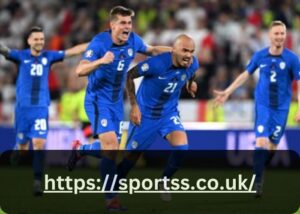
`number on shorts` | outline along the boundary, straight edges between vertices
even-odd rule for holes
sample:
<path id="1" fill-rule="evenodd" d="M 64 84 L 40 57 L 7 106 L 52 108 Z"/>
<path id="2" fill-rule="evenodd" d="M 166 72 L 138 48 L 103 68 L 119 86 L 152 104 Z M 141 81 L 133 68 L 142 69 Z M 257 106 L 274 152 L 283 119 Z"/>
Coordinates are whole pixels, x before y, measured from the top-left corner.
<path id="1" fill-rule="evenodd" d="M 281 130 L 281 127 L 280 126 L 276 126 L 276 130 L 274 131 L 273 136 L 278 137 Z"/>
<path id="2" fill-rule="evenodd" d="M 36 119 L 35 122 L 34 129 L 37 130 L 41 130 L 45 131 L 47 128 L 46 120 L 44 119 Z"/>
<path id="3" fill-rule="evenodd" d="M 177 125 L 181 124 L 180 119 L 178 116 L 173 116 L 169 119 L 171 119 L 175 125 Z"/>

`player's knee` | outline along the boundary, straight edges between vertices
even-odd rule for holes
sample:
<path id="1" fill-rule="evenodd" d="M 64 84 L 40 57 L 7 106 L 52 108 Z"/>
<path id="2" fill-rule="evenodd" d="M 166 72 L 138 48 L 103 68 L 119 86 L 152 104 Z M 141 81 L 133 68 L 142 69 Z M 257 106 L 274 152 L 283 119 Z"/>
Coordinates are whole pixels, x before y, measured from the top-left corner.
<path id="1" fill-rule="evenodd" d="M 186 133 L 181 131 L 174 131 L 167 135 L 166 139 L 170 142 L 172 146 L 176 146 L 187 145 L 188 143 Z"/>
<path id="2" fill-rule="evenodd" d="M 99 139 L 101 143 L 101 146 L 102 150 L 118 150 L 119 146 L 118 140 L 116 134 L 111 132 L 107 132 L 109 133 L 106 133 L 99 135 Z"/>
<path id="3" fill-rule="evenodd" d="M 256 141 L 256 147 L 260 148 L 269 149 L 269 140 L 266 138 L 257 138 Z"/>
<path id="4" fill-rule="evenodd" d="M 18 149 L 21 150 L 29 150 L 29 143 L 28 142 L 23 144 L 18 144 Z"/>
<path id="5" fill-rule="evenodd" d="M 269 150 L 276 150 L 277 149 L 277 145 L 271 142 L 269 142 Z"/>
<path id="6" fill-rule="evenodd" d="M 47 142 L 43 139 L 34 139 L 33 142 L 33 149 L 36 150 L 43 150 L 45 146 L 45 142 Z"/>

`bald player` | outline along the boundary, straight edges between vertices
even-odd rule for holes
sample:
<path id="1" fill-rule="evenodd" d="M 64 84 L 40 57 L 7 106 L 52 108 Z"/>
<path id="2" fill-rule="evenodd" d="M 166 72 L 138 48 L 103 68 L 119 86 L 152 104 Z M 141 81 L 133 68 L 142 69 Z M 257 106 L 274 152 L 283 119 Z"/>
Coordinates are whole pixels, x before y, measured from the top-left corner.
<path id="1" fill-rule="evenodd" d="M 126 149 L 131 151 L 142 150 L 147 150 L 154 141 L 157 134 L 168 141 L 174 150 L 171 154 L 166 167 L 161 177 L 171 178 L 177 170 L 183 158 L 183 153 L 177 150 L 188 150 L 188 142 L 186 133 L 180 120 L 179 112 L 177 108 L 181 90 L 186 85 L 188 91 L 193 98 L 197 89 L 197 85 L 194 80 L 195 72 L 199 67 L 197 59 L 193 55 L 195 47 L 194 41 L 186 35 L 182 34 L 175 39 L 171 52 L 164 53 L 148 59 L 140 63 L 129 71 L 127 77 L 127 91 L 131 105 L 130 118 L 130 122 Z M 125 177 L 134 165 L 140 153 L 139 152 L 129 153 L 118 166 L 118 177 L 121 178 Z M 138 90 L 137 95 L 135 93 L 135 85 L 133 80 L 142 76 L 144 77 Z M 164 200 L 170 200 L 170 198 L 161 198 Z"/>

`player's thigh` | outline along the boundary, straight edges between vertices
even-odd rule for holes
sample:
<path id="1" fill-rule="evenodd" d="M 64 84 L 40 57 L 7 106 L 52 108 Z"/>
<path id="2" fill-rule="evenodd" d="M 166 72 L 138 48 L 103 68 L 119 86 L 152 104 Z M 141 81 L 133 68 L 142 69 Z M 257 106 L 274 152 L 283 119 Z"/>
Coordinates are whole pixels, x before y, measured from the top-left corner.
<path id="1" fill-rule="evenodd" d="M 110 111 L 108 107 L 104 106 L 104 105 L 100 107 L 96 102 L 85 102 L 85 108 L 86 112 L 91 124 L 91 127 L 93 131 L 93 135 L 96 136 L 108 133 L 108 134 L 103 136 L 110 136 L 106 138 L 110 138 L 112 134 L 109 132 L 119 132 L 119 130 L 116 130 L 115 123 L 117 122 L 112 120 L 113 116 Z"/>
<path id="2" fill-rule="evenodd" d="M 128 135 L 126 146 L 126 150 L 145 150 L 149 148 L 151 146 L 155 139 L 157 135 L 157 129 L 158 131 L 160 125 L 159 120 L 155 120 L 144 118 L 142 117 L 141 123 L 138 127 L 130 122 L 129 126 Z"/>
<path id="3" fill-rule="evenodd" d="M 256 104 L 255 107 L 255 123 L 254 130 L 255 128 L 256 139 L 261 138 L 260 142 L 261 140 L 262 142 L 264 138 L 268 139 L 271 133 L 270 130 L 270 121 L 271 113 L 270 109 L 262 105 Z"/>
<path id="4" fill-rule="evenodd" d="M 171 132 L 170 133 L 166 135 L 166 139 L 169 141 L 172 146 L 177 146 L 189 144 L 188 143 L 186 132 L 182 131 L 173 131 Z"/>
<path id="5" fill-rule="evenodd" d="M 162 118 L 161 121 L 161 127 L 159 131 L 160 135 L 168 140 L 173 146 L 184 145 L 188 143 L 187 138 L 187 136 L 182 124 L 179 116 L 177 112 L 175 112 L 171 114 Z"/>
<path id="6" fill-rule="evenodd" d="M 46 139 L 40 138 L 34 138 L 32 139 L 33 149 L 36 150 L 41 150 L 45 149 Z"/>
<path id="7" fill-rule="evenodd" d="M 25 151 L 28 146 L 30 141 L 30 139 L 28 135 L 30 132 L 30 126 L 31 128 L 30 122 L 29 115 L 25 108 L 24 107 L 16 106 L 15 111 L 15 124 L 16 136 L 16 140 L 17 144 L 22 145 L 24 146 L 19 147 L 20 149 L 24 149 Z"/>

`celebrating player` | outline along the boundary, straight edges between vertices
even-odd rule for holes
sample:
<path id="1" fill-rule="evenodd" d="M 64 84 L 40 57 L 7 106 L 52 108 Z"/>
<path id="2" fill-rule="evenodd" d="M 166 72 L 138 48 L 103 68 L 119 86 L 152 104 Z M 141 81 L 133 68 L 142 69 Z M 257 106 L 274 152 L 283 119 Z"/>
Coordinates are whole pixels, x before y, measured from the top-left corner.
<path id="1" fill-rule="evenodd" d="M 299 60 L 295 53 L 284 47 L 284 43 L 286 38 L 286 27 L 284 23 L 280 21 L 273 21 L 270 26 L 269 31 L 270 46 L 255 53 L 246 68 L 246 71 L 239 75 L 233 83 L 224 91 L 215 91 L 216 96 L 215 99 L 216 106 L 224 103 L 236 88 L 240 86 L 259 68 L 260 76 L 255 91 L 255 106 L 256 116 L 255 121 L 256 143 L 254 154 L 254 172 L 256 176 L 255 183 L 256 197 L 260 197 L 262 194 L 262 177 L 266 161 L 270 158 L 270 151 L 275 150 L 284 132 L 291 99 L 291 84 L 293 79 L 297 80 L 298 90 L 298 97 L 299 107 L 296 116 L 296 121 L 300 122 L 300 69 Z"/>
<path id="2" fill-rule="evenodd" d="M 174 150 L 170 156 L 166 167 L 161 177 L 171 178 L 178 169 L 183 159 L 183 152 L 178 150 L 188 150 L 188 142 L 186 133 L 181 123 L 177 107 L 182 87 L 186 85 L 189 93 L 194 97 L 197 90 L 197 85 L 194 81 L 194 75 L 199 66 L 197 60 L 193 55 L 195 47 L 194 41 L 189 37 L 183 34 L 177 37 L 173 45 L 172 53 L 164 53 L 149 59 L 140 63 L 128 72 L 127 81 L 127 90 L 131 106 L 129 131 L 126 149 L 131 151 L 142 150 L 147 150 L 154 141 L 157 134 L 168 140 Z M 119 179 L 124 178 L 135 164 L 140 154 L 137 152 L 129 152 L 128 154 L 118 166 L 118 173 Z M 136 96 L 135 93 L 135 87 L 133 79 L 140 77 L 144 77 Z M 171 195 L 165 193 L 162 198 L 164 200 L 170 200 Z"/>
<path id="3" fill-rule="evenodd" d="M 90 145 L 81 145 L 77 140 L 73 145 L 73 149 L 78 149 L 82 151 L 81 154 L 88 154 L 92 151 L 91 155 L 95 155 L 94 150 L 105 150 L 107 151 L 97 155 L 102 156 L 100 169 L 102 177 L 109 176 L 108 190 L 114 174 L 116 174 L 115 153 L 108 150 L 118 150 L 121 137 L 121 126 L 123 118 L 123 96 L 125 85 L 126 74 L 129 66 L 137 52 L 154 55 L 164 51 L 170 51 L 170 47 L 158 46 L 150 46 L 145 44 L 139 36 L 132 31 L 132 19 L 134 12 L 130 9 L 120 6 L 115 6 L 110 13 L 110 30 L 102 32 L 95 36 L 89 45 L 84 55 L 83 59 L 79 64 L 76 71 L 79 76 L 88 76 L 88 83 L 85 101 L 85 109 L 91 123 L 94 134 L 100 142 L 96 142 Z M 107 210 L 122 210 L 117 198 L 112 194 L 105 194 Z M 68 165 L 70 171 L 73 169 L 79 157 L 74 152 L 70 157 Z"/>
<path id="4" fill-rule="evenodd" d="M 67 57 L 83 53 L 88 44 L 82 44 L 66 50 L 64 51 L 51 51 L 43 50 L 45 42 L 44 34 L 42 28 L 38 27 L 32 27 L 28 35 L 27 41 L 30 48 L 23 50 L 13 50 L 0 43 L 0 53 L 10 60 L 18 64 L 18 76 L 16 90 L 15 124 L 16 132 L 17 133 L 16 140 L 18 149 L 23 150 L 29 150 L 29 143 L 32 142 L 33 148 L 35 150 L 43 150 L 44 148 L 48 131 L 48 107 L 50 103 L 48 80 L 48 75 L 52 64 L 62 60 Z M 43 171 L 43 151 L 34 152 L 33 166 L 34 172 L 34 195 L 42 195 L 42 186 L 41 186 Z"/>

